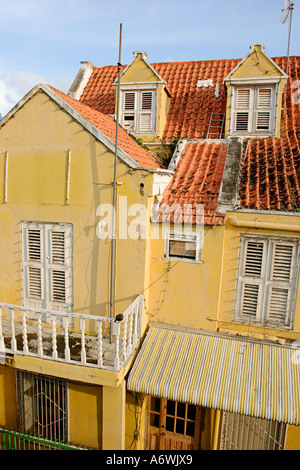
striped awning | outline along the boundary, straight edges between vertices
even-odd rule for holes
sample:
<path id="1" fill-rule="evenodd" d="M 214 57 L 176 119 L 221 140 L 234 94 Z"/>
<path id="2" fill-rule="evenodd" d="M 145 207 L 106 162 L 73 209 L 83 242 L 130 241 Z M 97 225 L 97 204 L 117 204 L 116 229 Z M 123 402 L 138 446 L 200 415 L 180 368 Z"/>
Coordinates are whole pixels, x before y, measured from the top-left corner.
<path id="1" fill-rule="evenodd" d="M 300 425 L 300 350 L 292 347 L 215 333 L 183 330 L 156 325 L 151 325 L 128 377 L 127 389 L 145 394 L 246 415 L 283 422 L 295 425 Z"/>

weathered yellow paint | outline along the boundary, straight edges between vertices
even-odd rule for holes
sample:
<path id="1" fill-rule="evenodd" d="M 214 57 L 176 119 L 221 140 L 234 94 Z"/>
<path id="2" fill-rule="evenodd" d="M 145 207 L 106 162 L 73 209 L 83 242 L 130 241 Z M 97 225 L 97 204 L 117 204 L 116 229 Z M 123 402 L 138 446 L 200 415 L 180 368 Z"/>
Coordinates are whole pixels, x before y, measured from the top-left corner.
<path id="1" fill-rule="evenodd" d="M 162 137 L 170 104 L 170 98 L 165 89 L 165 85 L 158 75 L 153 70 L 150 66 L 145 57 L 145 53 L 137 52 L 134 59 L 121 75 L 120 80 L 121 90 L 123 85 L 135 85 L 136 89 L 143 87 L 147 87 L 147 83 L 152 85 L 157 84 L 156 98 L 157 100 L 155 104 L 156 109 L 155 114 L 156 117 L 155 134 L 140 134 L 136 133 L 135 135 L 145 143 L 155 141 L 159 141 Z M 117 113 L 117 88 L 115 85 L 116 96 L 115 113 Z"/>
<path id="2" fill-rule="evenodd" d="M 158 234 L 159 227 L 153 224 L 152 228 L 151 255 L 150 301 L 148 312 L 150 321 L 191 328 L 202 328 L 208 330 L 215 330 L 217 317 L 218 303 L 218 295 L 220 283 L 223 251 L 223 245 L 224 227 L 205 227 L 204 234 L 204 241 L 201 254 L 201 263 L 196 263 L 185 261 L 170 260 L 164 259 L 164 233 L 168 227 L 164 225 L 160 234 Z"/>
<path id="3" fill-rule="evenodd" d="M 125 432 L 126 388 L 126 382 L 123 381 L 118 388 L 106 387 L 103 388 L 103 411 L 102 450 L 125 450 Z"/>
<path id="4" fill-rule="evenodd" d="M 131 450 L 144 450 L 147 438 L 146 425 L 145 427 L 146 421 L 145 417 L 146 411 L 146 401 L 145 396 L 138 394 L 133 395 L 132 393 L 126 392 L 126 420 L 125 443 L 125 449 L 130 451 Z"/>
<path id="5" fill-rule="evenodd" d="M 74 312 L 109 316 L 110 239 L 100 240 L 97 234 L 97 224 L 109 215 L 96 213 L 100 204 L 112 204 L 114 154 L 95 138 L 78 122 L 72 118 L 44 93 L 40 92 L 27 101 L 0 130 L 0 246 L 3 255 L 0 270 L 0 298 L 2 302 L 22 305 L 21 221 L 60 223 L 69 223 L 73 225 L 73 274 Z M 70 385 L 70 440 L 95 447 L 119 449 L 125 446 L 125 386 L 124 379 L 132 362 L 130 360 L 119 373 L 97 368 L 79 366 L 26 356 L 16 355 L 10 367 L 1 369 L 1 384 L 5 384 L 4 400 L 0 406 L 0 424 L 16 428 L 15 413 L 16 400 L 12 390 L 15 385 L 13 380 L 15 368 L 22 370 L 67 379 Z M 127 236 L 126 240 L 116 239 L 115 302 L 114 314 L 122 313 L 149 282 L 145 259 L 149 250 L 149 240 Z M 118 232 L 123 218 L 127 222 L 120 197 L 126 196 L 127 210 L 135 204 L 143 204 L 149 212 L 148 204 L 152 199 L 147 196 L 152 193 L 153 176 L 150 172 L 132 169 L 118 158 L 117 171 L 117 215 Z M 7 202 L 4 202 L 5 182 L 5 159 L 6 151 L 8 156 Z M 69 202 L 67 205 L 67 163 L 70 150 L 70 175 Z M 128 220 L 132 222 L 139 214 L 134 212 Z M 85 413 L 88 419 L 84 422 Z"/>
<path id="6" fill-rule="evenodd" d="M 245 213 L 238 213 L 228 212 L 227 216 L 224 245 L 221 292 L 217 327 L 224 332 L 235 333 L 254 336 L 260 339 L 270 339 L 285 343 L 285 339 L 298 339 L 300 332 L 300 301 L 299 288 L 296 302 L 293 328 L 290 330 L 282 328 L 273 328 L 234 322 L 233 318 L 238 262 L 240 235 L 244 233 L 256 235 L 265 235 L 286 238 L 298 237 L 299 220 L 297 215 L 281 214 L 273 214 L 249 212 Z M 240 227 L 230 224 L 231 217 L 242 222 L 245 226 Z M 270 221 L 277 226 L 277 230 L 270 228 L 262 229 L 264 223 L 267 228 Z M 258 223 L 259 228 L 250 227 L 254 222 Z M 295 226 L 295 232 L 291 229 Z M 286 230 L 290 226 L 290 231 Z M 281 226 L 284 230 L 280 230 Z"/>
<path id="7" fill-rule="evenodd" d="M 109 315 L 109 271 L 102 266 L 109 266 L 110 254 L 110 240 L 100 240 L 95 232 L 102 217 L 95 215 L 99 204 L 112 204 L 113 163 L 114 155 L 105 146 L 90 135 L 79 123 L 74 121 L 42 92 L 34 97 L 10 120 L 0 130 L 0 167 L 2 171 L 0 178 L 0 213 L 1 249 L 8 255 L 2 260 L 0 276 L 0 300 L 18 304 L 22 304 L 20 220 L 28 220 L 46 222 L 61 222 L 73 224 L 74 255 L 73 264 L 74 290 L 74 311 L 78 313 L 90 313 L 104 316 Z M 116 240 L 116 262 L 118 266 L 115 278 L 115 283 L 118 293 L 115 300 L 117 313 L 121 313 L 144 287 L 144 280 L 141 270 L 145 256 L 146 241 L 141 239 L 134 240 L 129 238 L 125 240 Z M 127 196 L 127 208 L 134 204 L 148 205 L 147 194 L 151 193 L 152 176 L 145 171 L 133 171 L 124 163 L 118 160 L 117 170 L 118 196 Z M 8 196 L 7 203 L 1 203 L 4 191 L 3 168 L 3 155 L 7 150 L 9 160 L 8 183 Z M 69 205 L 66 204 L 67 165 L 67 156 L 69 148 L 71 152 Z M 126 267 L 130 261 L 132 275 L 128 279 Z M 141 181 L 144 185 L 144 192 L 140 191 Z"/>
<path id="8" fill-rule="evenodd" d="M 278 106 L 276 106 L 276 126 L 275 137 L 280 138 L 281 126 L 282 99 L 284 88 L 287 80 L 274 64 L 262 51 L 262 44 L 254 44 L 251 52 L 240 64 L 230 76 L 230 79 L 257 79 L 258 84 L 260 78 L 279 78 L 278 98 L 277 96 Z M 231 82 L 225 79 L 225 82 L 227 89 L 226 114 L 225 119 L 225 136 L 228 137 L 230 121 L 231 101 Z M 259 83 L 263 85 L 263 81 Z"/>
<path id="9" fill-rule="evenodd" d="M 285 450 L 299 450 L 300 448 L 300 426 L 294 426 L 288 425 L 287 428 L 287 433 L 286 437 Z"/>
<path id="10" fill-rule="evenodd" d="M 102 449 L 102 409 L 103 407 L 102 386 L 95 386 L 79 383 L 70 382 L 68 387 L 69 407 L 69 442 L 86 446 L 89 448 Z"/>
<path id="11" fill-rule="evenodd" d="M 16 388 L 15 371 L 11 368 L 4 365 L 0 365 L 0 427 L 4 427 L 10 429 L 16 429 L 17 423 L 17 413 L 16 392 Z"/>

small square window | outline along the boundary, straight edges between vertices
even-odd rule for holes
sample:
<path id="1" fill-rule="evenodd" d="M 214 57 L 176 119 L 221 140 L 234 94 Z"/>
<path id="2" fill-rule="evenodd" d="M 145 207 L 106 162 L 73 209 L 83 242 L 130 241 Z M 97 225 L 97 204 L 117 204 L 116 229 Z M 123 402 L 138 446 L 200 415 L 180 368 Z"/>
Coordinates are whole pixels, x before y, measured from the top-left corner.
<path id="1" fill-rule="evenodd" d="M 179 259 L 183 261 L 189 261 L 200 262 L 200 246 L 201 234 L 198 232 L 190 232 L 184 231 L 180 232 L 174 231 L 167 231 L 165 238 L 165 258 L 170 259 Z"/>

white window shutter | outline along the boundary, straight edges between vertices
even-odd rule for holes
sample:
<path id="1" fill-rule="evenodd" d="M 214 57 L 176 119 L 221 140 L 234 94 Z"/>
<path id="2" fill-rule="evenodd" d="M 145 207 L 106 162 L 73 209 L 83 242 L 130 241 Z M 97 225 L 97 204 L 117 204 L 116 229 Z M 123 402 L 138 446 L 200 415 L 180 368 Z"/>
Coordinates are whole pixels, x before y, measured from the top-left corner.
<path id="1" fill-rule="evenodd" d="M 258 90 L 257 103 L 257 107 L 260 108 L 271 108 L 272 90 L 271 88 L 259 88 Z"/>
<path id="2" fill-rule="evenodd" d="M 251 92 L 250 88 L 237 88 L 236 95 L 236 116 L 235 131 L 248 131 L 249 129 L 250 106 Z"/>
<path id="3" fill-rule="evenodd" d="M 135 110 L 135 92 L 125 92 L 124 95 L 124 110 Z"/>
<path id="4" fill-rule="evenodd" d="M 257 113 L 257 117 L 256 126 L 257 130 L 269 130 L 270 126 L 270 118 L 271 116 L 269 111 L 263 111 L 265 112 L 259 111 Z"/>
<path id="5" fill-rule="evenodd" d="M 268 304 L 267 313 L 269 322 L 274 322 L 278 324 L 288 324 L 290 320 L 290 313 L 291 295 L 293 280 L 293 261 L 295 246 L 291 244 L 287 244 L 271 242 L 272 261 L 271 272 L 271 279 L 267 282 L 268 286 Z"/>
<path id="6" fill-rule="evenodd" d="M 295 300 L 296 284 L 299 267 L 296 262 L 300 254 L 299 245 L 297 241 L 289 240 L 283 241 L 279 239 L 263 237 L 259 238 L 242 237 L 241 242 L 238 281 L 236 295 L 235 317 L 242 320 L 260 323 L 276 327 L 291 327 Z"/>
<path id="7" fill-rule="evenodd" d="M 53 228 L 51 227 L 49 236 L 50 244 L 50 255 L 51 263 L 49 266 L 49 271 L 48 278 L 50 285 L 50 302 L 55 305 L 56 310 L 61 304 L 65 310 L 65 308 L 70 309 L 72 305 L 72 234 L 70 226 L 60 230 L 58 226 Z"/>
<path id="8" fill-rule="evenodd" d="M 154 132 L 155 101 L 154 103 L 155 92 L 152 90 L 147 90 L 137 89 L 132 91 L 122 91 L 121 100 L 122 106 L 121 123 L 126 130 L 141 134 Z"/>
<path id="9" fill-rule="evenodd" d="M 250 105 L 250 89 L 248 88 L 246 89 L 237 89 L 237 94 L 236 105 L 237 109 L 249 109 Z"/>
<path id="10" fill-rule="evenodd" d="M 152 127 L 152 116 L 151 114 L 141 113 L 140 118 L 140 132 L 147 132 L 151 131 Z"/>
<path id="11" fill-rule="evenodd" d="M 152 93 L 151 91 L 149 92 L 142 92 L 141 95 L 142 96 L 141 103 L 141 109 L 144 110 L 152 110 Z"/>
<path id="12" fill-rule="evenodd" d="M 34 307 L 44 307 L 45 293 L 44 294 L 43 275 L 44 252 L 43 233 L 42 228 L 37 224 L 22 224 L 22 251 L 23 273 L 23 289 L 24 305 Z"/>
<path id="13" fill-rule="evenodd" d="M 59 310 L 70 311 L 73 305 L 72 274 L 72 226 L 68 224 L 59 224 L 55 225 L 47 224 L 36 224 L 23 222 L 22 225 L 22 245 L 23 279 L 23 298 L 25 306 L 54 310 Z"/>
<path id="14" fill-rule="evenodd" d="M 245 240 L 243 250 L 242 266 L 240 279 L 241 299 L 240 312 L 242 316 L 253 320 L 257 320 L 261 301 L 262 291 L 262 279 L 265 266 L 265 241 Z"/>

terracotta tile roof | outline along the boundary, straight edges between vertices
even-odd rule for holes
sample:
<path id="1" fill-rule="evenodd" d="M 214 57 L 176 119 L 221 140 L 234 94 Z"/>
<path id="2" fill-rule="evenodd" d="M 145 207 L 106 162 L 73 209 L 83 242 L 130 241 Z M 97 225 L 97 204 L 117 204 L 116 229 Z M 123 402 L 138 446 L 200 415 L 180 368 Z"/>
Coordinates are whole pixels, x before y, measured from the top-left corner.
<path id="1" fill-rule="evenodd" d="M 282 120 L 282 139 L 250 139 L 246 156 L 242 164 L 239 196 L 241 208 L 268 210 L 294 210 L 300 207 L 300 92 L 300 57 L 292 56 L 289 60 L 289 77 L 287 85 L 286 113 Z M 221 60 L 168 63 L 152 63 L 151 65 L 166 82 L 171 101 L 163 138 L 166 142 L 170 142 L 176 137 L 187 137 L 191 139 L 201 139 L 206 138 L 211 112 L 225 112 L 226 100 L 226 91 L 223 80 L 242 59 L 231 59 Z M 190 155 L 195 144 L 190 144 L 189 149 L 179 167 L 169 187 L 164 194 L 165 200 L 183 202 L 183 193 L 194 202 L 205 199 L 208 220 L 214 209 L 210 205 L 215 199 L 208 193 L 198 193 L 204 189 L 200 182 L 204 182 L 207 174 L 199 175 L 206 168 L 202 166 L 193 170 L 193 178 L 184 180 L 184 172 L 190 170 L 189 165 L 197 162 L 200 166 L 201 156 L 198 160 Z M 117 76 L 117 65 L 99 68 L 95 67 L 80 101 L 104 113 L 113 114 L 115 98 L 112 84 Z M 274 57 L 274 61 L 282 70 L 286 71 L 286 57 Z M 197 88 L 197 82 L 199 80 L 211 79 L 214 86 Z M 198 187 L 194 184 L 188 187 L 188 181 L 193 182 L 195 178 L 199 183 Z M 203 159 L 208 150 L 202 142 Z M 216 97 L 216 85 L 218 85 L 218 92 Z M 220 158 L 216 150 L 216 159 Z M 184 192 L 183 182 L 186 186 Z"/>
<path id="2" fill-rule="evenodd" d="M 242 59 L 228 60 L 197 61 L 187 62 L 154 63 L 150 64 L 167 83 L 167 89 L 171 97 L 171 102 L 163 137 L 166 142 L 171 142 L 176 137 L 186 137 L 200 139 L 205 138 L 208 129 L 209 121 L 212 112 L 224 112 L 226 103 L 226 92 L 223 80 Z M 117 66 L 107 66 L 105 67 L 94 67 L 91 77 L 80 99 L 81 102 L 98 110 L 105 114 L 115 114 L 115 92 L 112 84 L 117 78 Z M 214 86 L 200 88 L 196 86 L 199 79 L 207 80 L 211 78 Z M 216 84 L 219 88 L 219 97 L 215 96 Z M 121 71 L 126 67 L 122 66 Z"/>
<path id="3" fill-rule="evenodd" d="M 60 91 L 50 86 L 53 91 L 71 106 L 79 113 L 113 142 L 115 142 L 115 123 L 112 117 L 106 115 L 72 98 Z M 123 150 L 139 164 L 145 169 L 159 168 L 163 166 L 152 154 L 143 147 L 135 142 L 132 137 L 129 136 L 120 126 L 118 136 L 118 145 Z"/>
<path id="4" fill-rule="evenodd" d="M 248 149 L 242 165 L 240 191 L 240 206 L 244 208 L 267 210 L 277 210 L 294 211 L 300 207 L 300 94 L 298 90 L 300 86 L 300 57 L 291 57 L 289 61 L 289 72 L 290 78 L 287 84 L 287 90 L 286 113 L 282 120 L 282 138 L 250 139 Z M 279 58 L 275 61 L 282 69 L 286 71 L 286 58 Z"/>
<path id="5" fill-rule="evenodd" d="M 186 212 L 187 217 L 184 219 L 186 223 L 196 223 L 196 204 L 204 204 L 204 223 L 207 225 L 218 225 L 224 223 L 224 214 L 216 212 L 218 197 L 227 153 L 228 141 L 206 141 L 188 142 L 185 146 L 178 164 L 173 178 L 163 194 L 157 219 L 161 221 L 181 222 L 184 212 L 184 207 L 187 203 L 192 205 L 192 212 Z M 177 211 L 172 212 L 176 205 L 179 206 Z"/>

